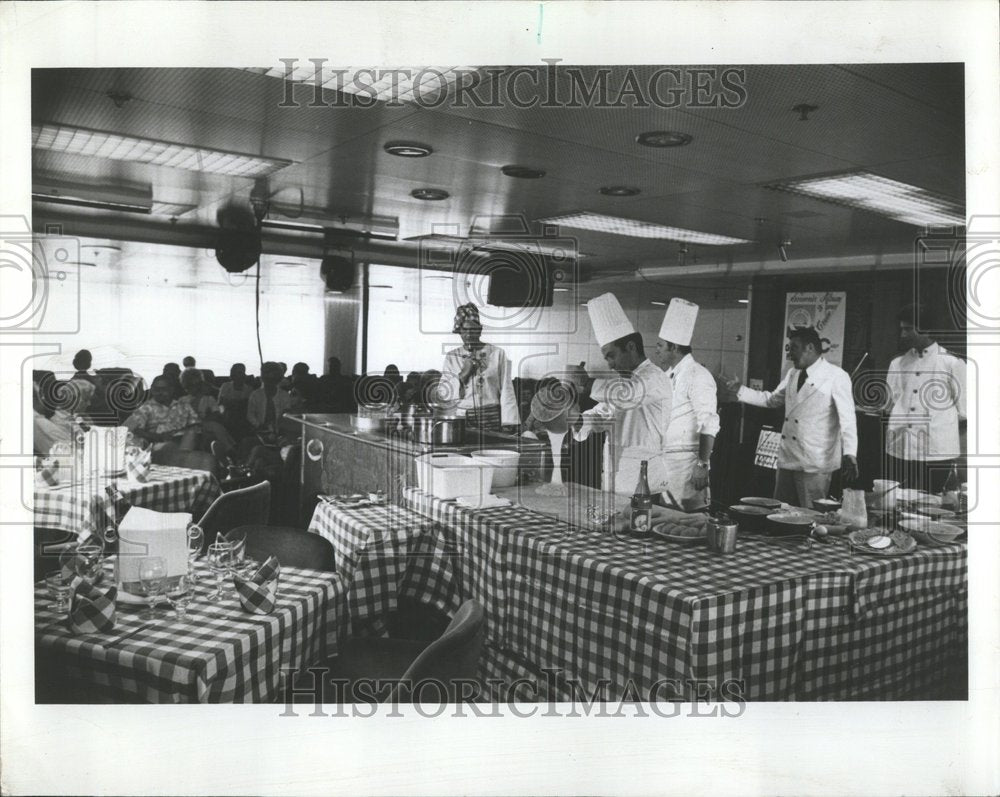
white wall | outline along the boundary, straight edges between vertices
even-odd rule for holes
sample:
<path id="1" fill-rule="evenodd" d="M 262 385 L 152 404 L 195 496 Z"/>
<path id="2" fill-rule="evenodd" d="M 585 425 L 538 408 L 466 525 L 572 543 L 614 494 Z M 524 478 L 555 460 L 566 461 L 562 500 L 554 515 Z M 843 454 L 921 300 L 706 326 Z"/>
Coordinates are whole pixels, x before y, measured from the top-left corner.
<path id="1" fill-rule="evenodd" d="M 720 291 L 704 289 L 678 290 L 630 282 L 601 286 L 594 284 L 554 294 L 553 306 L 525 314 L 486 305 L 482 286 L 470 285 L 458 291 L 453 281 L 413 270 L 373 265 L 369 282 L 392 287 L 371 289 L 369 315 L 368 372 L 379 372 L 390 362 L 396 363 L 404 375 L 411 370 L 440 369 L 445 351 L 461 344 L 458 335 L 450 333 L 456 304 L 471 300 L 480 306 L 485 328 L 483 339 L 504 348 L 522 377 L 536 378 L 564 370 L 567 364 L 586 362 L 589 371 L 605 367 L 584 307 L 580 304 L 605 290 L 616 294 L 649 348 L 653 348 L 666 308 L 649 303 L 654 300 L 667 302 L 675 294 L 701 304 L 694 339 L 695 357 L 714 372 L 743 375 L 747 305 L 738 303 L 737 298 L 746 295 L 744 285 Z"/>

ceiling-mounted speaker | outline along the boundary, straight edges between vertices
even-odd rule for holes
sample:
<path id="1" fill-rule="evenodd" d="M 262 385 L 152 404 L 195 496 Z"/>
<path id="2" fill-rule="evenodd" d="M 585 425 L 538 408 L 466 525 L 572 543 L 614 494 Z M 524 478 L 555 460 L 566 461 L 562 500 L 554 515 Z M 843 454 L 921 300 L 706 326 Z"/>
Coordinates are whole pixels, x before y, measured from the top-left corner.
<path id="1" fill-rule="evenodd" d="M 261 234 L 257 220 L 252 209 L 242 204 L 234 203 L 221 208 L 216 215 L 220 228 L 216 252 L 216 258 L 226 271 L 232 273 L 241 273 L 252 267 L 259 260 L 262 250 Z"/>
<path id="2" fill-rule="evenodd" d="M 252 267 L 258 261 L 262 251 L 261 237 L 258 230 L 240 230 L 224 229 L 219 232 L 218 241 L 215 254 L 218 262 L 229 273 L 241 273 Z"/>
<path id="3" fill-rule="evenodd" d="M 322 259 L 320 273 L 325 282 L 327 292 L 343 293 L 353 287 L 355 267 L 352 260 L 343 256 L 329 255 Z"/>

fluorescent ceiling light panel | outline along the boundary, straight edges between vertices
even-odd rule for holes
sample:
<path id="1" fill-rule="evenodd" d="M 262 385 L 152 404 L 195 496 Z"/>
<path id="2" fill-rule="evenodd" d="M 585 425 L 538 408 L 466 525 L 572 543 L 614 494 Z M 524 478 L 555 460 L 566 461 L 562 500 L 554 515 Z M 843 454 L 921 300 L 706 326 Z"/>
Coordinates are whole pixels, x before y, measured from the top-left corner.
<path id="1" fill-rule="evenodd" d="M 537 220 L 543 223 L 559 225 L 565 227 L 638 238 L 664 239 L 687 243 L 710 245 L 728 245 L 752 243 L 746 239 L 696 231 L 625 218 L 598 214 L 584 211 Z"/>
<path id="2" fill-rule="evenodd" d="M 428 96 L 433 99 L 439 97 L 465 73 L 477 71 L 478 67 L 469 66 L 445 67 L 349 68 L 324 64 L 320 69 L 319 83 L 322 87 L 381 101 L 414 102 L 416 97 Z M 316 65 L 309 61 L 302 61 L 289 70 L 284 66 L 267 68 L 249 67 L 242 70 L 273 77 L 277 77 L 298 83 L 316 86 Z"/>
<path id="3" fill-rule="evenodd" d="M 160 215 L 172 217 L 178 217 L 196 209 L 197 205 L 183 203 L 167 202 L 154 200 L 152 206 L 151 213 L 154 215 Z"/>
<path id="4" fill-rule="evenodd" d="M 32 126 L 32 147 L 36 149 L 140 163 L 236 177 L 256 178 L 269 175 L 291 164 L 291 161 L 222 151 L 63 125 L 43 123 Z"/>
<path id="5" fill-rule="evenodd" d="M 855 209 L 866 210 L 905 223 L 917 226 L 965 225 L 965 213 L 963 204 L 943 195 L 867 172 L 854 171 L 840 174 L 832 174 L 778 181 L 766 184 L 764 187 L 803 195 Z"/>

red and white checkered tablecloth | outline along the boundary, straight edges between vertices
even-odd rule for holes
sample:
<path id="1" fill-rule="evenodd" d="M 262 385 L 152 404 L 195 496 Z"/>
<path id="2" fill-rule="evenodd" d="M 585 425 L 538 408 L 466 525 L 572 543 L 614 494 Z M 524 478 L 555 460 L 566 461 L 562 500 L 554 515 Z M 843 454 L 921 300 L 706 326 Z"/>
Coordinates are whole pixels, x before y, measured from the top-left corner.
<path id="1" fill-rule="evenodd" d="M 35 586 L 35 651 L 50 669 L 106 696 L 136 698 L 149 703 L 233 703 L 268 702 L 280 693 L 283 670 L 304 668 L 336 653 L 337 637 L 343 631 L 346 586 L 338 574 L 286 567 L 281 568 L 276 608 L 271 614 L 254 614 L 244 611 L 231 587 L 219 604 L 213 600 L 215 577 L 201 561 L 197 565 L 200 580 L 184 621 L 176 618 L 165 602 L 158 609 L 160 616 L 150 623 L 139 619 L 140 606 L 117 603 L 115 628 L 106 633 L 75 635 L 54 611 L 43 581 Z"/>
<path id="2" fill-rule="evenodd" d="M 122 494 L 132 505 L 164 512 L 190 512 L 197 521 L 221 492 L 218 482 L 212 474 L 206 471 L 162 465 L 152 465 L 147 483 L 132 482 L 122 478 L 113 480 Z M 111 480 L 87 480 L 53 487 L 34 487 L 34 521 L 36 526 L 66 530 L 83 538 L 103 531 L 108 521 L 108 503 L 104 488 Z"/>
<path id="3" fill-rule="evenodd" d="M 684 546 L 660 540 L 642 543 L 555 521 L 518 506 L 473 511 L 410 489 L 405 497 L 415 507 L 465 539 L 466 571 L 481 578 L 476 595 L 486 606 L 488 621 L 504 626 L 490 641 L 512 661 L 527 662 L 532 672 L 555 671 L 563 694 L 579 689 L 590 695 L 603 684 L 609 699 L 620 699 L 633 685 L 644 698 L 656 689 L 659 698 L 738 689 L 745 699 L 813 699 L 904 698 L 946 675 L 966 640 L 967 551 L 964 544 L 922 548 L 907 556 L 879 557 L 854 553 L 843 543 L 803 548 L 742 534 L 736 553 L 720 556 L 701 546 Z"/>
<path id="4" fill-rule="evenodd" d="M 434 533 L 432 521 L 417 512 L 392 504 L 347 510 L 321 500 L 317 505 L 308 528 L 331 542 L 336 552 L 337 570 L 347 585 L 347 604 L 352 633 L 357 636 L 380 636 L 386 634 L 386 617 L 395 610 L 399 596 L 414 597 L 449 614 L 460 606 L 454 563 L 461 560 L 458 552 L 447 544 L 447 534 Z"/>

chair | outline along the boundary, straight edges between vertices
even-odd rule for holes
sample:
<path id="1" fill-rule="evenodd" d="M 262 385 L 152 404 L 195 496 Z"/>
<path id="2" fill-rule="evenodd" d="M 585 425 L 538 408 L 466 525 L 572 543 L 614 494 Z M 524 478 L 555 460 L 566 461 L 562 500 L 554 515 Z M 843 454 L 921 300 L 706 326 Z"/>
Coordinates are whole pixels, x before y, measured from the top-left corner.
<path id="1" fill-rule="evenodd" d="M 205 534 L 205 547 L 213 542 L 218 534 L 223 534 L 240 526 L 257 525 L 266 524 L 269 516 L 271 487 L 269 482 L 264 481 L 255 485 L 222 494 L 215 500 L 198 522 Z"/>
<path id="2" fill-rule="evenodd" d="M 281 565 L 330 572 L 336 572 L 336 558 L 334 548 L 328 540 L 318 534 L 292 527 L 257 525 L 244 525 L 226 532 L 224 536 L 231 542 L 245 536 L 246 540 L 246 554 L 255 560 L 263 561 L 270 555 L 276 555 Z"/>
<path id="3" fill-rule="evenodd" d="M 185 450 L 170 446 L 166 446 L 152 453 L 151 460 L 153 464 L 188 468 L 216 473 L 217 467 L 216 459 L 211 453 L 197 450 Z"/>
<path id="4" fill-rule="evenodd" d="M 345 679 L 352 683 L 360 679 L 400 680 L 409 684 L 398 684 L 383 697 L 400 702 L 411 702 L 414 698 L 430 700 L 443 697 L 450 703 L 459 702 L 459 694 L 455 683 L 456 679 L 477 680 L 477 671 L 485 636 L 485 617 L 482 605 L 472 599 L 460 606 L 444 633 L 436 640 L 428 644 L 415 641 L 389 638 L 351 638 L 343 645 L 338 656 L 328 662 L 329 678 Z M 422 681 L 444 685 L 444 694 L 437 688 L 421 688 Z M 345 698 L 356 697 L 349 684 Z"/>

